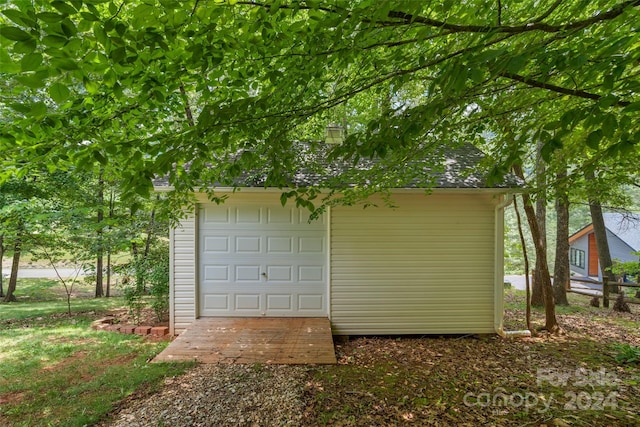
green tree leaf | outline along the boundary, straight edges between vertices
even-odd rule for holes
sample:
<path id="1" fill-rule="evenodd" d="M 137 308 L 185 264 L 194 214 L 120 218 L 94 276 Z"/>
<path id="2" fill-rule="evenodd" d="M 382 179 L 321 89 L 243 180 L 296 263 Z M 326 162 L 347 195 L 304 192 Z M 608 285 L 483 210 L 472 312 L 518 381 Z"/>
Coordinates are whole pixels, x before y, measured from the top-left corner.
<path id="1" fill-rule="evenodd" d="M 59 104 L 67 100 L 70 95 L 70 91 L 66 86 L 61 83 L 57 82 L 52 84 L 49 88 L 49 93 L 51 97 L 55 102 Z"/>
<path id="2" fill-rule="evenodd" d="M 51 7 L 52 6 L 64 15 L 72 15 L 77 13 L 77 11 L 74 7 L 67 3 L 63 1 L 54 1 L 52 2 L 51 3 Z"/>
<path id="3" fill-rule="evenodd" d="M 13 49 L 13 53 L 20 54 L 26 54 L 34 52 L 37 46 L 36 40 L 32 38 L 32 39 L 21 41 L 15 43 Z"/>
<path id="4" fill-rule="evenodd" d="M 1 36 L 13 41 L 24 41 L 32 39 L 31 35 L 25 31 L 19 28 L 5 25 L 0 27 L 0 36 Z"/>
<path id="5" fill-rule="evenodd" d="M 41 12 L 36 15 L 38 19 L 39 19 L 47 23 L 56 23 L 62 21 L 64 18 L 64 16 L 60 14 L 53 12 Z"/>
<path id="6" fill-rule="evenodd" d="M 603 138 L 603 134 L 602 130 L 598 129 L 598 130 L 593 131 L 587 136 L 586 143 L 588 147 L 597 150 L 599 147 L 600 142 Z"/>
<path id="7" fill-rule="evenodd" d="M 3 16 L 4 15 L 12 21 L 17 24 L 23 26 L 31 27 L 36 25 L 35 21 L 23 12 L 16 9 L 6 9 L 2 11 Z"/>
<path id="8" fill-rule="evenodd" d="M 42 64 L 43 58 L 42 54 L 35 52 L 37 53 L 32 53 L 24 56 L 21 61 L 21 68 L 23 72 L 28 71 L 33 71 L 37 70 L 40 65 Z"/>
<path id="9" fill-rule="evenodd" d="M 55 35 L 48 35 L 42 38 L 42 43 L 46 45 L 51 47 L 58 48 L 63 47 L 67 42 L 67 38 L 61 36 Z"/>

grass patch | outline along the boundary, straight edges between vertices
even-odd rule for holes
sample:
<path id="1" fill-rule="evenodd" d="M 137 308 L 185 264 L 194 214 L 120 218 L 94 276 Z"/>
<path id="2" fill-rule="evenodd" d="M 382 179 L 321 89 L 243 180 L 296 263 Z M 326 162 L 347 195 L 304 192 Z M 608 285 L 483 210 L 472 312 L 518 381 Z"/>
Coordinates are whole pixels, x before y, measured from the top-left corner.
<path id="1" fill-rule="evenodd" d="M 17 302 L 7 303 L 0 303 L 0 329 L 3 328 L 2 324 L 8 322 L 12 323 L 18 320 L 67 313 L 67 298 L 64 288 L 59 281 L 47 279 L 18 279 L 16 290 Z M 71 298 L 71 309 L 73 313 L 93 311 L 103 311 L 118 307 L 124 306 L 124 300 L 120 297 L 115 297 L 96 299 L 91 297 L 94 293 L 94 287 L 83 283 L 79 283 L 74 286 L 74 291 Z"/>
<path id="2" fill-rule="evenodd" d="M 152 342 L 138 336 L 95 331 L 90 328 L 90 323 L 103 314 L 104 310 L 124 305 L 122 298 L 96 299 L 78 298 L 72 302 L 73 316 L 66 315 L 66 302 L 58 300 L 42 300 L 53 285 L 48 281 L 33 281 L 22 289 L 30 289 L 39 295 L 37 302 L 23 301 L 0 305 L 0 425 L 18 426 L 79 426 L 95 424 L 124 399 L 135 393 L 148 393 L 160 387 L 165 377 L 180 375 L 190 364 L 151 364 L 147 362 L 166 346 L 167 342 Z M 40 283 L 43 292 L 36 291 Z"/>

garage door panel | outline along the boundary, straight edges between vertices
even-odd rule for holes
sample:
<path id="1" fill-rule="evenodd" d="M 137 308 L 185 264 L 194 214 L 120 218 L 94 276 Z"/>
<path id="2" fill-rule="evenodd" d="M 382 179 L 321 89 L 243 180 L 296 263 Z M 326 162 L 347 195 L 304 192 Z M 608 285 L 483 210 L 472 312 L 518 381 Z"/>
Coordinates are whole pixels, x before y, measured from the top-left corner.
<path id="1" fill-rule="evenodd" d="M 318 265 L 316 266 L 303 265 L 298 267 L 298 280 L 301 282 L 310 282 L 323 281 L 324 279 L 323 270 L 324 272 L 323 266 Z"/>
<path id="2" fill-rule="evenodd" d="M 261 279 L 261 265 L 235 265 L 235 282 L 259 282 Z"/>
<path id="3" fill-rule="evenodd" d="M 308 294 L 304 295 L 298 295 L 298 307 L 300 311 L 313 311 L 322 310 L 324 307 L 324 296 L 319 294 L 315 295 Z"/>
<path id="4" fill-rule="evenodd" d="M 219 206 L 219 209 L 205 209 L 201 217 L 204 224 L 229 224 L 231 221 L 231 213 L 228 207 Z"/>
<path id="5" fill-rule="evenodd" d="M 266 236 L 267 246 L 267 253 L 272 254 L 289 254 L 293 252 L 294 242 L 292 237 L 288 236 Z"/>
<path id="6" fill-rule="evenodd" d="M 298 253 L 305 254 L 316 254 L 324 252 L 324 240 L 322 237 L 310 236 L 303 237 L 298 237 Z"/>
<path id="7" fill-rule="evenodd" d="M 206 265 L 203 270 L 204 272 L 203 279 L 206 281 L 219 281 L 226 282 L 230 279 L 229 272 L 229 265 Z"/>
<path id="8" fill-rule="evenodd" d="M 266 294 L 266 302 L 267 310 L 284 310 L 291 311 L 293 310 L 292 301 L 292 295 L 288 294 Z"/>
<path id="9" fill-rule="evenodd" d="M 265 207 L 209 205 L 205 208 L 200 222 L 200 296 L 199 315 L 204 316 L 312 316 L 327 314 L 326 275 L 326 228 L 323 221 L 308 223 L 308 212 L 292 207 L 283 208 L 278 205 Z"/>
<path id="10" fill-rule="evenodd" d="M 229 238 L 226 236 L 206 236 L 203 240 L 203 251 L 206 253 L 213 253 L 217 254 L 224 253 L 229 253 L 230 251 Z"/>
<path id="11" fill-rule="evenodd" d="M 262 215 L 261 208 L 253 207 L 246 207 L 237 207 L 235 210 L 235 224 L 257 224 L 261 223 Z"/>
<path id="12" fill-rule="evenodd" d="M 294 217 L 292 208 L 285 208 L 281 209 L 277 208 L 265 208 L 267 212 L 266 218 L 268 224 L 293 224 L 295 220 Z"/>
<path id="13" fill-rule="evenodd" d="M 235 241 L 235 249 L 236 253 L 240 254 L 247 253 L 260 253 L 262 245 L 261 244 L 262 239 L 261 236 L 254 235 L 252 236 L 236 236 Z"/>
<path id="14" fill-rule="evenodd" d="M 266 276 L 266 280 L 269 282 L 275 281 L 278 282 L 286 281 L 287 282 L 293 282 L 292 267 L 290 266 L 276 266 L 270 265 L 272 266 L 267 265 L 266 268 L 267 271 Z"/>
<path id="15" fill-rule="evenodd" d="M 229 310 L 230 306 L 229 305 L 229 294 L 208 294 L 204 296 L 204 304 L 207 308 L 211 309 L 220 310 Z"/>
<path id="16" fill-rule="evenodd" d="M 247 310 L 254 311 L 259 310 L 261 305 L 260 302 L 260 294 L 235 294 L 235 310 L 240 311 Z"/>

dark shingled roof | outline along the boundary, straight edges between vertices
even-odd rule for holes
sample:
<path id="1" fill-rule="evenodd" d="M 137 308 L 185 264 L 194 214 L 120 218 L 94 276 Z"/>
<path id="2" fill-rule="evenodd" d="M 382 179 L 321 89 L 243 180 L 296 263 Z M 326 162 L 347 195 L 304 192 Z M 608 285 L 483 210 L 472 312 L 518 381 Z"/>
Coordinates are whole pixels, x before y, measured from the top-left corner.
<path id="1" fill-rule="evenodd" d="M 296 157 L 296 168 L 285 179 L 286 185 L 293 188 L 315 187 L 324 188 L 339 188 L 370 184 L 362 172 L 389 172 L 393 177 L 385 188 L 457 188 L 461 189 L 500 188 L 517 188 L 522 186 L 522 180 L 508 173 L 500 183 L 489 186 L 480 166 L 485 156 L 479 149 L 470 144 L 455 148 L 442 146 L 440 150 L 433 150 L 428 159 L 407 161 L 401 164 L 396 160 L 361 158 L 355 163 L 340 160 L 328 161 L 330 150 L 334 147 L 323 144 L 297 143 L 295 147 Z M 242 174 L 233 181 L 233 185 L 239 187 L 265 187 L 267 180 L 267 171 L 253 170 Z M 169 187 L 168 177 L 153 180 L 156 187 Z M 230 185 L 220 184 L 213 187 L 227 187 Z"/>

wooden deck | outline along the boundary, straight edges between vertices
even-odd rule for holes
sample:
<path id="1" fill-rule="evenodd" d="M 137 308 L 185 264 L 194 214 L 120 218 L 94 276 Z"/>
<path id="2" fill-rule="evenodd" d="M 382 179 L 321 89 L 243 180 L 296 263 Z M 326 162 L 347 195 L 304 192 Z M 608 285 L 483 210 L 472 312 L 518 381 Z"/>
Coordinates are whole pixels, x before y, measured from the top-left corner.
<path id="1" fill-rule="evenodd" d="M 152 362 L 183 361 L 198 361 L 202 363 L 229 363 L 248 364 L 257 363 L 280 364 L 335 364 L 336 360 L 330 324 L 328 318 L 199 318 L 162 351 Z"/>

